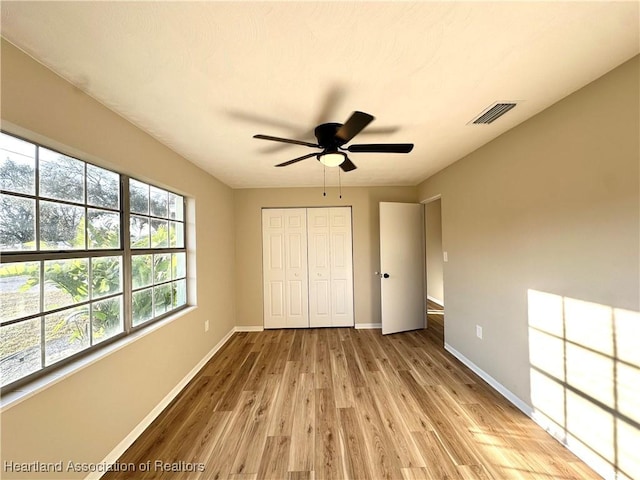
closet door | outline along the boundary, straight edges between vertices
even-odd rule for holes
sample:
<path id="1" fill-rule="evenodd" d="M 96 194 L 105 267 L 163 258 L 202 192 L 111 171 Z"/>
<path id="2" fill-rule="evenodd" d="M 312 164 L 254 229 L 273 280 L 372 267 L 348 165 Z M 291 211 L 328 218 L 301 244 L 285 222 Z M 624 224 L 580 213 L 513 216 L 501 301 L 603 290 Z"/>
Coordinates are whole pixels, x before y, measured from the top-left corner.
<path id="1" fill-rule="evenodd" d="M 353 299 L 352 225 L 351 220 L 351 207 L 330 208 L 330 218 L 331 280 L 332 326 L 341 327 L 354 326 Z"/>
<path id="2" fill-rule="evenodd" d="M 307 243 L 306 209 L 264 209 L 262 213 L 263 219 L 263 267 L 264 289 L 264 328 L 296 328 L 309 327 L 308 306 Z"/>
<path id="3" fill-rule="evenodd" d="M 330 221 L 329 208 L 310 208 L 307 210 L 308 240 L 309 284 L 309 318 L 311 327 L 318 327 L 331 326 L 332 322 L 330 250 L 330 233 L 329 229 Z"/>
<path id="4" fill-rule="evenodd" d="M 311 208 L 307 210 L 309 265 L 309 319 L 311 327 L 348 326 L 354 326 L 353 303 L 352 249 L 351 209 L 346 207 L 334 208 Z"/>

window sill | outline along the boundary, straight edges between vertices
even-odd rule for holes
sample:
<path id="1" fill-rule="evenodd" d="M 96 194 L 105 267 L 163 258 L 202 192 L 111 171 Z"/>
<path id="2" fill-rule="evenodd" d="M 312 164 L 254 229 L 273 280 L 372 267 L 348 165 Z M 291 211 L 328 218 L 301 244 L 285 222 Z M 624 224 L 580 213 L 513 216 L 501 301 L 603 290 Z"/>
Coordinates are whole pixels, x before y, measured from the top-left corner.
<path id="1" fill-rule="evenodd" d="M 161 328 L 185 315 L 194 311 L 198 307 L 194 306 L 190 306 L 180 310 L 174 314 L 163 319 L 153 323 L 147 327 L 136 331 L 110 344 L 99 350 L 89 354 L 31 382 L 22 386 L 17 389 L 2 395 L 0 399 L 0 413 L 4 412 L 14 406 L 43 391 L 87 367 L 99 361 L 155 331 Z"/>

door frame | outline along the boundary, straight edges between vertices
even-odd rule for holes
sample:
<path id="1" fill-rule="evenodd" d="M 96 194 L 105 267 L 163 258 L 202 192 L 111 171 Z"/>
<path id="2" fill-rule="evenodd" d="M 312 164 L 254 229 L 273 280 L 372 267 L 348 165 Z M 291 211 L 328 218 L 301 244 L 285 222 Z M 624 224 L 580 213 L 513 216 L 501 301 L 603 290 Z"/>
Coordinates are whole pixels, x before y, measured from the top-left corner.
<path id="1" fill-rule="evenodd" d="M 424 246 L 424 286 L 425 306 L 428 305 L 428 274 L 427 251 L 426 253 L 428 239 L 426 234 L 427 216 L 426 208 L 428 204 L 438 200 L 441 201 L 440 211 L 441 225 L 442 226 L 442 194 L 437 194 L 420 201 L 423 206 L 424 211 L 425 227 L 423 232 Z M 444 278 L 445 261 L 443 259 L 443 304 L 444 302 L 444 293 L 446 289 Z M 425 310 L 425 328 L 428 328 L 428 307 Z M 441 252 L 444 256 L 444 245 Z M 442 236 L 442 229 L 441 231 L 441 238 Z"/>

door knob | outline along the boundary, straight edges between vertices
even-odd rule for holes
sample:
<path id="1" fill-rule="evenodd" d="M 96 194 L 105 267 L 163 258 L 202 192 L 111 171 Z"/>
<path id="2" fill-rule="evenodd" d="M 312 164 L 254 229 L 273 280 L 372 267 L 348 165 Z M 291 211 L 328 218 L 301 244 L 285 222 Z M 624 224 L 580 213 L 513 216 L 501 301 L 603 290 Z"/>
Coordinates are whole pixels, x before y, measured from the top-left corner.
<path id="1" fill-rule="evenodd" d="M 381 278 L 389 278 L 389 274 L 387 273 L 381 274 L 383 273 L 377 272 L 373 273 Z"/>

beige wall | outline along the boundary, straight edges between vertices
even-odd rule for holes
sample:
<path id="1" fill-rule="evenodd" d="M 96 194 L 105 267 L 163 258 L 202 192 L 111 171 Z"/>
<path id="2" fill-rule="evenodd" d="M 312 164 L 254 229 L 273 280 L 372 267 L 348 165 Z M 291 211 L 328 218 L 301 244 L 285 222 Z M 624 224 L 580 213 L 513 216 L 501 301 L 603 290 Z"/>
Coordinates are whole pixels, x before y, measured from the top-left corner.
<path id="1" fill-rule="evenodd" d="M 425 226 L 427 278 L 427 293 L 428 297 L 437 301 L 442 305 L 444 301 L 443 266 L 442 232 L 441 219 L 441 200 L 437 199 L 425 204 Z"/>
<path id="2" fill-rule="evenodd" d="M 3 41 L 2 46 L 2 125 L 3 129 L 183 193 L 195 201 L 197 294 L 198 308 L 2 413 L 2 460 L 98 462 L 104 458 L 131 430 L 233 326 L 262 326 L 261 207 L 352 205 L 353 209 L 355 310 L 356 324 L 380 323 L 380 283 L 373 273 L 379 267 L 378 205 L 380 201 L 414 202 L 442 194 L 442 239 L 450 260 L 445 266 L 448 343 L 522 399 L 531 404 L 528 315 L 531 290 L 637 313 L 639 309 L 639 234 L 638 57 L 415 187 L 345 188 L 340 201 L 334 188 L 323 198 L 321 189 L 250 189 L 233 191 Z M 484 341 L 474 337 L 476 323 L 484 327 Z M 203 321 L 210 320 L 212 329 L 204 334 Z M 638 347 L 638 336 L 625 336 Z"/>
<path id="3" fill-rule="evenodd" d="M 443 243 L 449 257 L 445 267 L 446 317 L 446 342 L 531 406 L 542 400 L 561 417 L 565 410 L 571 415 L 579 414 L 575 398 L 587 399 L 582 424 L 590 431 L 576 436 L 599 436 L 591 441 L 604 445 L 601 453 L 609 457 L 617 447 L 621 460 L 626 447 L 632 456 L 630 439 L 640 440 L 638 428 L 621 424 L 625 415 L 639 422 L 637 397 L 625 400 L 635 407 L 623 413 L 621 399 L 640 384 L 640 362 L 636 353 L 640 350 L 639 216 L 639 135 L 639 57 L 626 63 L 418 185 L 420 200 L 442 194 Z M 537 377 L 550 384 L 549 391 L 532 389 L 530 384 L 539 362 L 555 365 L 568 376 L 559 382 L 543 375 Z M 553 325 L 555 336 L 529 330 L 532 310 L 541 315 L 535 321 Z M 558 426 L 571 434 L 578 426 L 569 419 L 555 418 Z M 626 368 L 631 376 L 615 378 L 614 367 L 620 369 L 622 360 L 635 367 Z M 611 439 L 614 418 L 619 432 L 632 432 L 625 438 Z M 593 400 L 604 394 L 617 396 L 619 408 L 608 400 Z M 605 342 L 604 355 L 593 354 L 595 342 Z M 484 340 L 475 337 L 475 324 L 483 326 Z M 585 362 L 574 362 L 573 352 L 581 352 Z M 589 430 L 589 420 L 605 422 Z M 613 413 L 596 405 L 609 402 Z M 541 350 L 534 339 L 546 342 Z M 575 338 L 563 337 L 563 329 Z"/>
<path id="4" fill-rule="evenodd" d="M 232 190 L 78 90 L 3 40 L 1 55 L 2 128 L 97 163 L 177 191 L 188 196 L 195 205 L 195 215 L 190 218 L 190 224 L 198 224 L 189 246 L 198 245 L 194 266 L 197 273 L 197 309 L 185 315 L 30 398 L 2 412 L 2 462 L 56 461 L 99 462 L 122 440 L 235 325 L 234 299 L 234 263 Z M 21 478 L 52 478 L 51 474 L 38 475 L 31 473 Z M 204 320 L 210 320 L 211 329 L 204 333 Z M 58 478 L 70 478 L 75 476 L 65 472 Z M 14 478 L 5 472 L 2 478 Z"/>
<path id="5" fill-rule="evenodd" d="M 416 202 L 416 187 L 373 187 L 371 188 L 343 188 L 343 198 L 339 200 L 337 189 L 328 189 L 326 198 L 322 194 L 322 189 L 318 188 L 244 189 L 234 191 L 235 224 L 236 232 L 236 292 L 237 324 L 243 326 L 263 326 L 263 317 L 262 253 L 261 208 L 269 207 L 352 206 L 354 282 L 354 311 L 356 324 L 380 323 L 380 281 L 373 273 L 379 270 L 379 212 L 378 203 L 382 201 Z"/>

